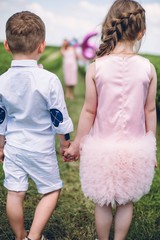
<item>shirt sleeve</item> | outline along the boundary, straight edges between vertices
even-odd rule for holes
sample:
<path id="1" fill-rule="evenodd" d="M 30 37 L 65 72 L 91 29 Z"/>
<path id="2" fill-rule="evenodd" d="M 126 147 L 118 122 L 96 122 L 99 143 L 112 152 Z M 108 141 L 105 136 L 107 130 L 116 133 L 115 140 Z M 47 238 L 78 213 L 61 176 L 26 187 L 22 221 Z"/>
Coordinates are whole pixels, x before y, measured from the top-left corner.
<path id="1" fill-rule="evenodd" d="M 65 101 L 63 89 L 60 81 L 57 76 L 56 78 L 51 79 L 50 84 L 49 95 L 48 104 L 48 108 L 50 112 L 51 120 L 52 127 L 54 132 L 58 134 L 65 134 L 69 133 L 73 131 L 73 124 L 71 119 L 69 116 Z"/>
<path id="2" fill-rule="evenodd" d="M 0 98 L 0 135 L 5 135 L 7 128 L 7 113 L 6 109 L 1 100 Z"/>

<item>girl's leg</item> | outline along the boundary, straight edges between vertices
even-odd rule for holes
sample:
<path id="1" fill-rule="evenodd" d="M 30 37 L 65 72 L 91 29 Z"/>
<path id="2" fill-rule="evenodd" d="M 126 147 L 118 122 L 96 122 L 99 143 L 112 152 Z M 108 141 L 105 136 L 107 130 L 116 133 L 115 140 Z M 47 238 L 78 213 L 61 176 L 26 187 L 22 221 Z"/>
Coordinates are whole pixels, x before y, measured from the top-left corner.
<path id="1" fill-rule="evenodd" d="M 99 205 L 96 205 L 95 212 L 96 232 L 97 230 L 98 238 L 100 240 L 109 240 L 109 236 L 110 230 L 112 223 L 113 217 L 112 213 L 112 209 L 111 205 L 107 206 L 100 207 Z"/>
<path id="2" fill-rule="evenodd" d="M 8 191 L 7 197 L 6 210 L 9 221 L 12 229 L 15 235 L 16 240 L 21 240 L 26 237 L 27 234 L 25 229 L 24 226 L 24 220 L 23 207 L 23 203 L 25 196 L 25 192 L 18 192 Z"/>
<path id="3" fill-rule="evenodd" d="M 61 190 L 58 190 L 44 195 L 37 206 L 36 209 L 34 216 L 34 217 L 30 231 L 28 235 L 28 238 L 36 240 L 39 240 L 42 234 L 42 232 L 48 221 L 55 208 L 59 197 L 60 191 Z"/>
<path id="4" fill-rule="evenodd" d="M 132 220 L 133 208 L 133 204 L 134 203 L 130 202 L 125 205 L 121 205 L 117 206 L 117 208 L 115 218 L 115 233 L 114 240 L 125 240 L 130 226 Z"/>

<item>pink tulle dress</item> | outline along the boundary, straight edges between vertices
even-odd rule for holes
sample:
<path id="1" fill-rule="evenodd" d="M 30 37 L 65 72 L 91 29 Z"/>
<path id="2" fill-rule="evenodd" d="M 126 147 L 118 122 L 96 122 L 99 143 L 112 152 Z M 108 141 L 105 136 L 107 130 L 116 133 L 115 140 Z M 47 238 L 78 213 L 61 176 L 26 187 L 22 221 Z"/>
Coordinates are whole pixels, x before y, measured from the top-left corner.
<path id="1" fill-rule="evenodd" d="M 151 70 L 150 62 L 146 59 L 137 55 L 127 56 L 109 55 L 100 58 L 96 60 L 96 64 L 95 83 L 97 88 L 98 100 L 97 114 L 92 128 L 88 136 L 84 138 L 81 144 L 80 173 L 81 184 L 84 195 L 100 206 L 112 204 L 125 204 L 130 201 L 136 201 L 149 192 L 154 175 L 154 171 L 156 156 L 156 141 L 152 132 L 146 132 L 145 125 L 145 118 L 144 107 L 149 87 Z"/>

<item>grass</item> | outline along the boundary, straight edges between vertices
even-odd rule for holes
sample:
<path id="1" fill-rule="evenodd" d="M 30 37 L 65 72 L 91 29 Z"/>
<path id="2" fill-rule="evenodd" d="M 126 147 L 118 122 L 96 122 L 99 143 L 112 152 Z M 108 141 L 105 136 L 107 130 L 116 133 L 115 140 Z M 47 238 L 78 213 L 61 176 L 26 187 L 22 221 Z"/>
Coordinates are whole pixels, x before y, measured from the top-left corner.
<path id="1" fill-rule="evenodd" d="M 79 178 L 79 162 L 73 163 L 64 163 L 58 153 L 58 141 L 57 143 L 57 151 L 61 176 L 64 182 L 64 187 L 63 189 L 55 211 L 45 229 L 44 234 L 51 240 L 94 240 L 96 236 L 94 218 L 94 204 L 84 197 L 81 188 Z M 160 240 L 160 169 L 158 168 L 155 173 L 155 177 L 149 194 L 143 197 L 141 200 L 134 204 L 134 212 L 133 221 L 128 235 L 127 240 Z M 12 233 L 5 212 L 6 194 L 6 190 L 3 186 L 3 181 L 4 175 L 2 169 L 2 165 L 0 165 L 0 216 L 1 214 L 0 223 L 0 240 L 8 240 L 12 238 Z M 67 101 L 68 110 L 73 121 L 76 130 L 78 119 L 84 100 L 84 78 L 83 74 L 79 74 L 79 80 L 75 90 L 76 98 L 74 101 Z M 63 80 L 62 68 L 61 67 L 62 59 L 58 53 L 59 49 L 48 47 L 40 62 L 44 64 L 44 67 L 56 73 L 59 78 Z M 37 192 L 33 182 L 31 180 L 29 190 L 27 193 L 26 200 L 24 204 L 25 214 L 25 225 L 27 229 L 30 227 L 34 212 L 35 207 L 41 196 L 37 194 Z M 2 44 L 0 46 L 0 52 L 2 53 L 4 61 L 0 63 L 0 71 L 2 72 L 7 69 L 10 63 L 10 56 L 3 52 Z M 157 158 L 160 164 L 160 126 L 158 126 L 157 135 Z M 56 53 L 58 58 L 53 61 L 50 55 Z M 157 58 L 152 55 L 152 60 L 157 60 Z M 111 239 L 113 239 L 113 228 L 112 230 Z M 75 132 L 71 136 L 73 139 Z"/>

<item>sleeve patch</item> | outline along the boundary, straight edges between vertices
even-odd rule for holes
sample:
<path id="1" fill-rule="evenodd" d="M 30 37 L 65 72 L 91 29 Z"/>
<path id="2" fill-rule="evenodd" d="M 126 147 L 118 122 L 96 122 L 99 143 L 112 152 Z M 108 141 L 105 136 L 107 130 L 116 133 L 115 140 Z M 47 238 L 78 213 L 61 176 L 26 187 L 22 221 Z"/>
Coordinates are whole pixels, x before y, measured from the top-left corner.
<path id="1" fill-rule="evenodd" d="M 0 124 L 2 124 L 4 122 L 6 114 L 4 109 L 0 107 Z"/>
<path id="2" fill-rule="evenodd" d="M 57 109 L 50 109 L 51 120 L 54 126 L 56 127 L 60 126 L 58 125 L 63 122 L 63 114 L 61 113 L 62 112 Z"/>

